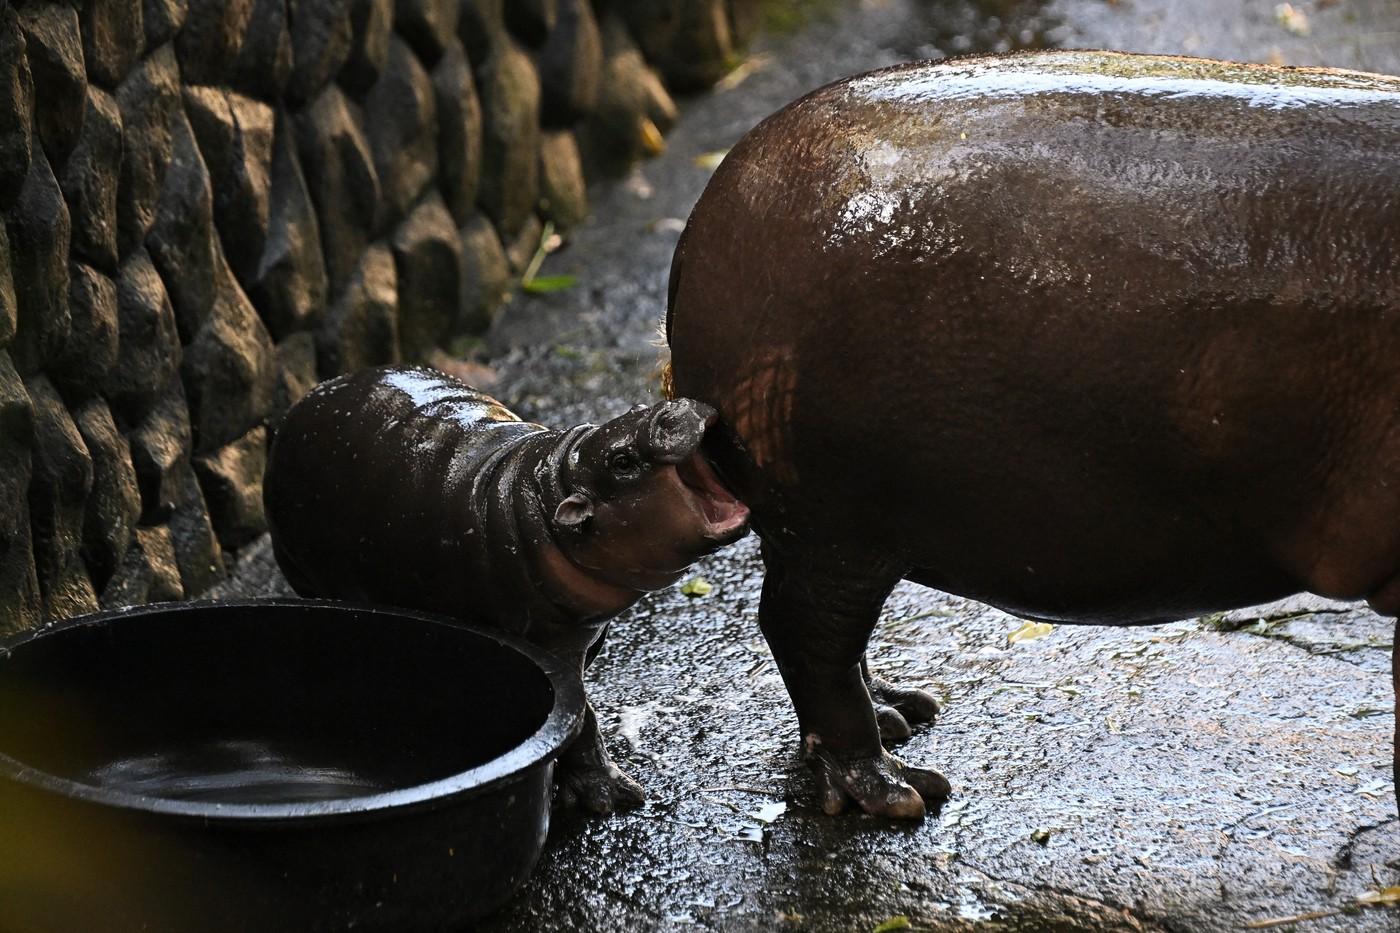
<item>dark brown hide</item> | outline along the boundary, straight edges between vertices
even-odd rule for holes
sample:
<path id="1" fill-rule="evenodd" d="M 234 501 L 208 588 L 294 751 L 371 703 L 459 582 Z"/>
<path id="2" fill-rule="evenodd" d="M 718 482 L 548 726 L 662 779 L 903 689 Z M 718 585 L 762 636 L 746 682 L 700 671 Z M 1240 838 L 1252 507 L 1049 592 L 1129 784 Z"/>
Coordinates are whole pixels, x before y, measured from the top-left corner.
<path id="1" fill-rule="evenodd" d="M 901 774 L 928 796 L 947 784 L 883 755 L 859 665 L 866 640 L 887 592 L 902 576 L 1035 618 L 1115 625 L 1176 619 L 1305 591 L 1370 600 L 1384 614 L 1400 611 L 1400 78 L 1102 52 L 1055 52 L 908 65 L 843 80 L 801 99 L 766 120 L 729 153 L 693 213 L 674 260 L 668 326 L 675 392 L 715 406 L 726 441 L 714 456 L 727 480 L 753 511 L 768 568 L 761 623 L 783 672 L 831 810 L 851 796 L 869 811 L 915 817 L 924 808 Z"/>

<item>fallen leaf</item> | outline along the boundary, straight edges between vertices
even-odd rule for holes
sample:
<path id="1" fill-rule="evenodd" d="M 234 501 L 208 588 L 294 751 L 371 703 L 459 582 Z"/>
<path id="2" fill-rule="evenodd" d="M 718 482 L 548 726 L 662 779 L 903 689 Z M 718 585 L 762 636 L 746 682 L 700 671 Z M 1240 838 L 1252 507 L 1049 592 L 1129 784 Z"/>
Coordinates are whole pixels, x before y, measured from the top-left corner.
<path id="1" fill-rule="evenodd" d="M 702 597 L 708 595 L 715 587 L 703 577 L 697 576 L 683 583 L 680 588 L 681 593 L 690 597 Z"/>
<path id="2" fill-rule="evenodd" d="M 906 915 L 894 915 L 872 929 L 872 933 L 891 933 L 891 931 L 909 929 L 913 926 Z"/>
<path id="3" fill-rule="evenodd" d="M 709 152 L 698 155 L 694 158 L 694 164 L 698 167 L 711 171 L 717 169 L 727 155 L 729 150 L 726 149 Z"/>
<path id="4" fill-rule="evenodd" d="M 678 234 L 683 232 L 686 225 L 686 221 L 682 219 L 673 217 L 665 217 L 652 222 L 647 228 L 650 233 L 674 233 Z"/>
<path id="5" fill-rule="evenodd" d="M 751 811 L 748 815 L 765 824 L 771 824 L 786 811 L 788 805 L 784 802 L 775 802 L 762 806 L 757 810 Z"/>
<path id="6" fill-rule="evenodd" d="M 649 156 L 656 156 L 662 154 L 666 148 L 664 136 L 661 131 L 651 119 L 643 117 L 638 124 L 638 138 L 643 149 Z"/>
<path id="7" fill-rule="evenodd" d="M 1369 906 L 1388 906 L 1400 904 L 1400 886 L 1389 886 L 1378 891 L 1368 892 L 1357 897 L 1357 903 Z"/>
<path id="8" fill-rule="evenodd" d="M 1054 630 L 1054 626 L 1044 622 L 1027 622 L 1018 629 L 1007 636 L 1008 644 L 1015 644 L 1035 640 L 1046 636 Z"/>
<path id="9" fill-rule="evenodd" d="M 543 294 L 561 291 L 571 288 L 577 284 L 577 276 L 565 274 L 564 275 L 542 276 L 522 281 L 522 288 L 527 292 L 535 294 Z"/>

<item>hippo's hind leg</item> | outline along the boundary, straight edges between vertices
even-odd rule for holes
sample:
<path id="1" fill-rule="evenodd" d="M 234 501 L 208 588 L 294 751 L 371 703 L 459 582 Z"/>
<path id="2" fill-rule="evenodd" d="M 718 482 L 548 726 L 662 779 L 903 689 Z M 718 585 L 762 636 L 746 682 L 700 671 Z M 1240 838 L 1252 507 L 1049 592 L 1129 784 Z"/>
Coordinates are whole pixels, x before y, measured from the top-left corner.
<path id="1" fill-rule="evenodd" d="M 932 722 L 940 711 L 940 705 L 932 694 L 922 689 L 897 685 L 871 672 L 866 657 L 861 658 L 861 671 L 873 703 L 882 741 L 886 744 L 907 739 L 912 735 L 911 722 L 918 723 Z"/>
<path id="2" fill-rule="evenodd" d="M 884 601 L 901 574 L 897 568 L 872 566 L 869 561 L 848 561 L 837 555 L 785 552 L 765 542 L 763 553 L 766 567 L 759 621 L 798 715 L 804 757 L 814 772 L 823 809 L 830 814 L 839 813 L 851 799 L 868 813 L 903 818 L 921 818 L 927 804 L 939 803 L 950 792 L 948 782 L 938 773 L 908 766 L 884 750 L 862 669 L 863 652 Z"/>

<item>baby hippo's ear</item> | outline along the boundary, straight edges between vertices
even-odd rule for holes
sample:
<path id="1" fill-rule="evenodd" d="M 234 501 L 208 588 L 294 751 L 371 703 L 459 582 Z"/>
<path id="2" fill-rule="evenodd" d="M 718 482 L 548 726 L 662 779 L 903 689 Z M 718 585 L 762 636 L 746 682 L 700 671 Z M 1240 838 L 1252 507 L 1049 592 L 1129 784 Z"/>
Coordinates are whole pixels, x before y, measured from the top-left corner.
<path id="1" fill-rule="evenodd" d="M 573 493 L 560 503 L 556 511 L 554 518 L 555 523 L 563 527 L 574 528 L 580 526 L 593 515 L 593 503 L 588 497 L 581 493 Z"/>

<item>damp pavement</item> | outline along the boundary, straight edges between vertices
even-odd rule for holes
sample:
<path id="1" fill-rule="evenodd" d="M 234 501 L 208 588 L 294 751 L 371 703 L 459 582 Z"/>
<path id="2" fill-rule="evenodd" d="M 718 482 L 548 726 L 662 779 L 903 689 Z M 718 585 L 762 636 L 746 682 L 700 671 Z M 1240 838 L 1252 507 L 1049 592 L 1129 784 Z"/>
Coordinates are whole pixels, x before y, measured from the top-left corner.
<path id="1" fill-rule="evenodd" d="M 522 893 L 481 926 L 492 933 L 549 930 L 789 930 L 1226 931 L 1260 921 L 1328 914 L 1277 926 L 1304 931 L 1400 931 L 1400 907 L 1358 908 L 1356 898 L 1400 883 L 1400 830 L 1392 781 L 1391 623 L 1357 607 L 1306 598 L 1220 617 L 1138 628 L 1056 627 L 1040 636 L 1012 642 L 1023 621 L 974 603 L 905 583 L 892 596 L 870 646 L 872 666 L 891 679 L 928 687 L 946 703 L 938 723 L 917 729 L 897 754 L 942 770 L 955 786 L 951 801 L 918 825 L 857 816 L 823 817 L 796 751 L 796 721 L 756 621 L 762 566 L 752 537 L 694 568 L 713 589 L 699 597 L 673 589 L 652 595 L 616 621 L 588 684 L 617 762 L 648 788 L 646 806 L 608 819 L 557 813 L 539 869 Z M 1400 72 L 1400 0 L 1051 0 L 892 0 L 838 3 L 810 0 L 806 22 L 765 38 L 741 72 L 715 92 L 688 101 L 665 154 L 593 193 L 593 218 L 544 263 L 543 274 L 578 276 L 575 287 L 546 295 L 515 297 L 482 349 L 493 392 L 524 416 L 555 426 L 606 418 L 656 398 L 656 326 L 664 307 L 669 260 L 684 220 L 722 152 L 765 114 L 828 80 L 906 59 L 1031 46 L 1101 47 Z M 281 592 L 264 543 L 247 551 L 223 596 Z"/>

